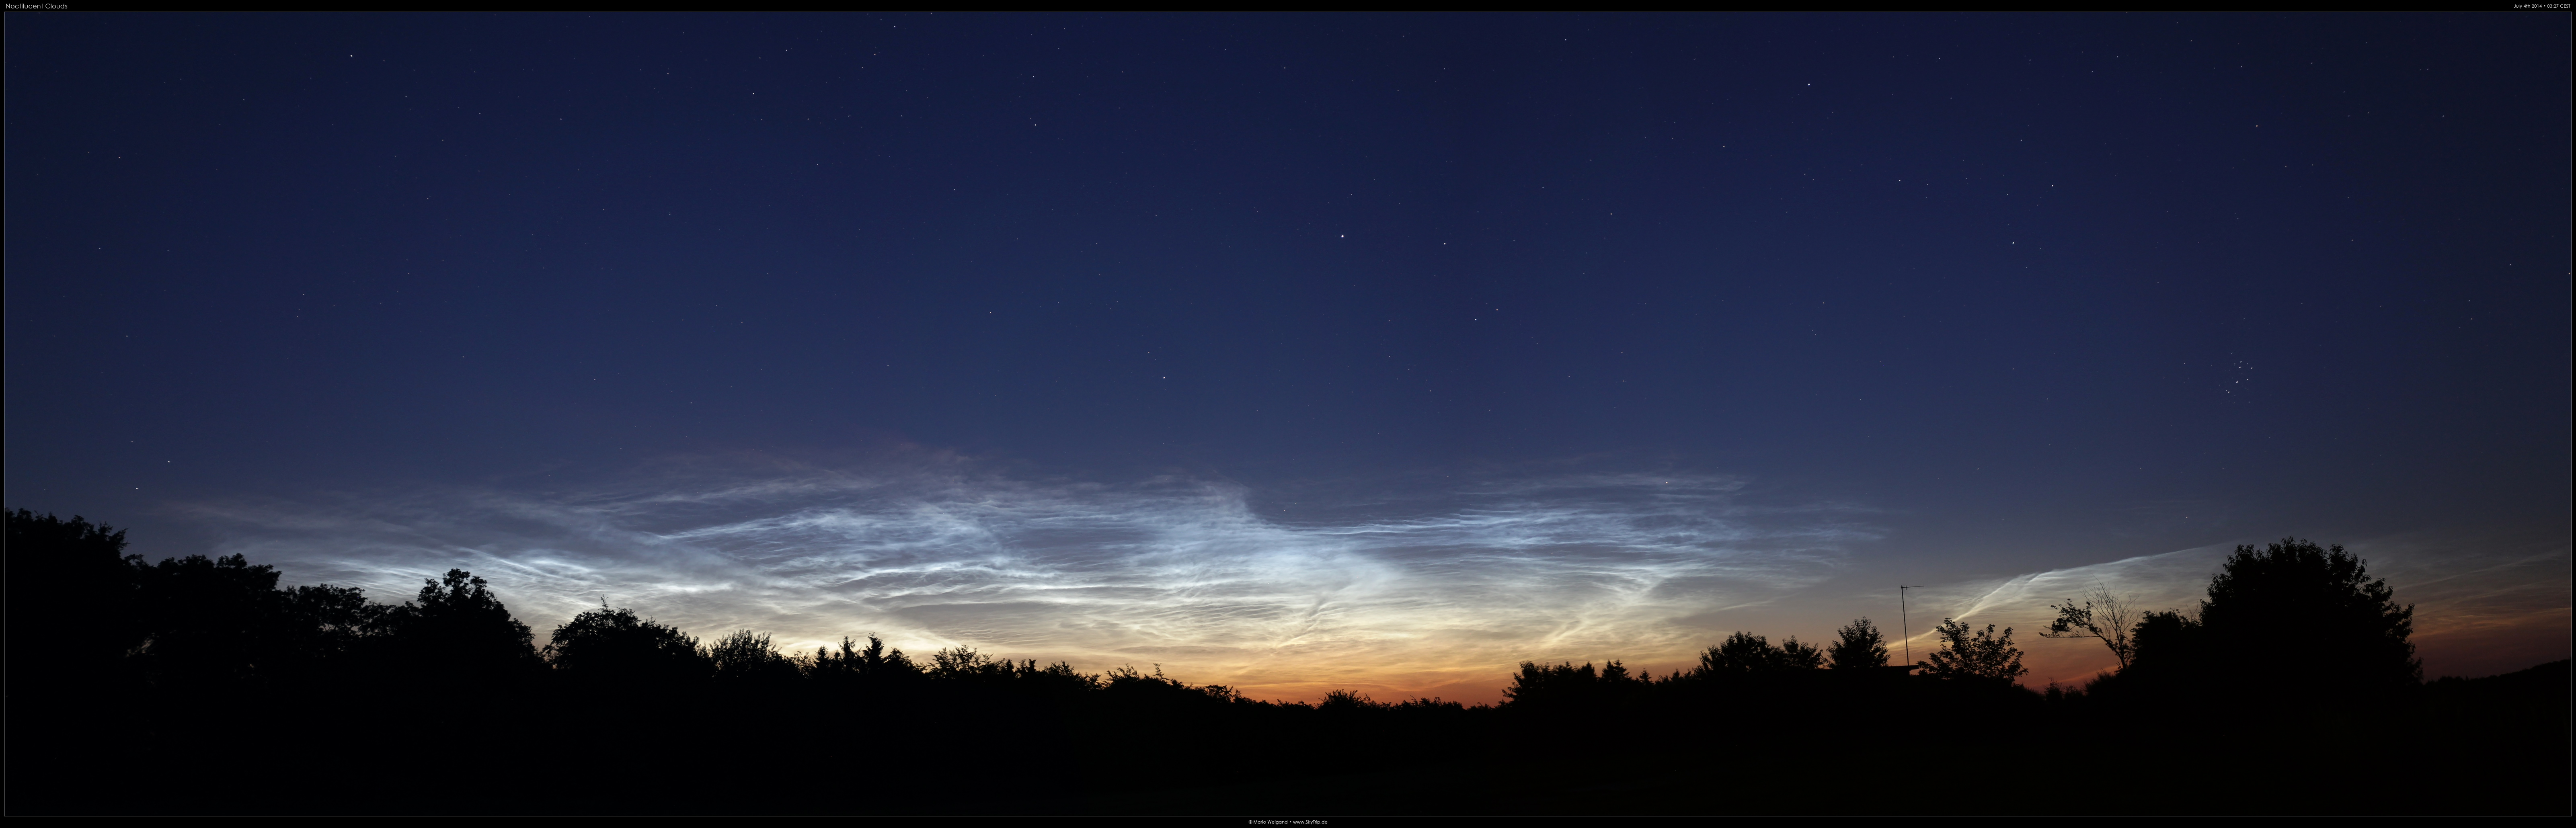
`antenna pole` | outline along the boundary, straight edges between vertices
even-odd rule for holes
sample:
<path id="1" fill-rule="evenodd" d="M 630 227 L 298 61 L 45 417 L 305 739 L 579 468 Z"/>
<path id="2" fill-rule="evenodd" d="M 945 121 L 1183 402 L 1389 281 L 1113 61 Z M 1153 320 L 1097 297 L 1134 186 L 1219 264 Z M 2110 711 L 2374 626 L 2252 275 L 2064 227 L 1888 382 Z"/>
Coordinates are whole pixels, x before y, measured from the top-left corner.
<path id="1" fill-rule="evenodd" d="M 1904 641 L 1907 665 L 1911 666 L 1914 662 L 1911 655 L 1910 640 L 1910 620 L 1907 616 L 1904 590 L 1918 588 L 1923 585 L 1904 586 L 1900 585 L 1900 597 L 1901 631 L 1904 635 Z"/>

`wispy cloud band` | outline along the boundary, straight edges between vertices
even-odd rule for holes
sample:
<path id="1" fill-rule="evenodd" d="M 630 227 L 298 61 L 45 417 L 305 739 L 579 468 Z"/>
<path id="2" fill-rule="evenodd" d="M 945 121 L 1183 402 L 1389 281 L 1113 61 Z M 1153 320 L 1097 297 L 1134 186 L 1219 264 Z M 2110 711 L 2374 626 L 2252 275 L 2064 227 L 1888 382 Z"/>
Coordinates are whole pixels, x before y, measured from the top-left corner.
<path id="1" fill-rule="evenodd" d="M 1598 475 L 1479 482 L 1423 497 L 1256 509 L 1256 493 L 1231 483 L 1165 477 L 1121 485 L 1031 481 L 953 471 L 856 474 L 814 472 L 699 480 L 640 491 L 538 494 L 456 490 L 324 503 L 202 505 L 197 511 L 226 529 L 224 550 L 280 564 L 293 580 L 362 586 L 386 600 L 405 596 L 431 573 L 462 566 L 492 579 L 523 618 L 541 630 L 600 602 L 632 607 L 702 634 L 752 627 L 806 649 L 868 632 L 913 649 L 963 644 L 1006 655 L 1069 660 L 1090 668 L 1154 661 L 1188 677 L 1300 697 L 1328 684 L 1415 690 L 1470 678 L 1486 682 L 1520 658 L 1594 658 L 1688 648 L 1708 635 L 1685 621 L 1730 606 L 1766 601 L 1832 575 L 1848 545 L 1876 534 L 1843 507 L 1760 508 L 1746 503 L 1731 478 Z"/>

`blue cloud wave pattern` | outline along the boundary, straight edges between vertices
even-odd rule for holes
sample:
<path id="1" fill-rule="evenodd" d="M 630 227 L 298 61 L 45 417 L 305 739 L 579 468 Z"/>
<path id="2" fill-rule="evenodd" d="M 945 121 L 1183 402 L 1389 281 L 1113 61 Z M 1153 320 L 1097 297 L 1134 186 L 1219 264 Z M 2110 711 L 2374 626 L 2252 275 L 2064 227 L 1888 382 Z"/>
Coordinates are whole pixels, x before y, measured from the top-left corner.
<path id="1" fill-rule="evenodd" d="M 1847 544 L 1876 536 L 1851 507 L 1764 508 L 1745 504 L 1740 481 L 1726 478 L 1598 475 L 1483 482 L 1421 496 L 1291 502 L 1228 483 L 1169 477 L 1120 485 L 949 474 L 813 475 L 673 484 L 651 491 L 544 495 L 452 491 L 329 503 L 202 506 L 227 532 L 224 550 L 282 564 L 292 580 L 362 585 L 384 599 L 407 595 L 423 576 L 459 565 L 490 578 L 540 631 L 589 606 L 626 605 L 703 635 L 750 627 L 804 649 L 871 632 L 913 649 L 966 644 L 1004 655 L 1069 660 L 1087 668 L 1154 662 L 1193 680 L 1295 691 L 1328 684 L 1413 689 L 1493 676 L 1521 658 L 1573 658 L 1685 649 L 1709 635 L 1695 620 L 1730 607 L 1760 604 L 1832 575 Z"/>

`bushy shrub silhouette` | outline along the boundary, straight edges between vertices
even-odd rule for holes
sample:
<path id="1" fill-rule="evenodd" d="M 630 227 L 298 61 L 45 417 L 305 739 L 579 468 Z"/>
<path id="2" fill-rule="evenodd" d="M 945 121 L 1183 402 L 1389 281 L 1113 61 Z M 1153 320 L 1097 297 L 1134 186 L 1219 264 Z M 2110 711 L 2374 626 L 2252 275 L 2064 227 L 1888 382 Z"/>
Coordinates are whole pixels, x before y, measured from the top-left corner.
<path id="1" fill-rule="evenodd" d="M 1930 678 L 1995 683 L 2009 685 L 2029 672 L 2022 664 L 2022 653 L 2012 642 L 2013 629 L 2007 628 L 1998 636 L 1992 623 L 1979 631 L 1956 619 L 1946 619 L 1935 629 L 1943 645 L 1920 665 L 1922 674 Z"/>

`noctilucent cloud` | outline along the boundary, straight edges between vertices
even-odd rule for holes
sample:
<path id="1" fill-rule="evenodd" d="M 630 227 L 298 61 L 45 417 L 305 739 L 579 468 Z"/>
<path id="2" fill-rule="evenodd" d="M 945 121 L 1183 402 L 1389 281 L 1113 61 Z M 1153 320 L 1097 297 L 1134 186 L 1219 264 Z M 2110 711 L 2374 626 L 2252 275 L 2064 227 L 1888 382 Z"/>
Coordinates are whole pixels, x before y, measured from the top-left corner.
<path id="1" fill-rule="evenodd" d="M 539 633 L 605 601 L 709 636 L 749 627 L 806 650 L 853 635 L 1103 669 L 1127 663 L 1288 700 L 1341 688 L 1491 702 L 1516 662 L 1617 659 L 1661 673 L 1734 630 L 1816 641 L 1857 616 L 1909 632 L 1918 659 L 1942 617 L 2018 628 L 2037 680 L 2079 681 L 2113 662 L 2097 642 L 2037 639 L 2051 603 L 2103 585 L 2153 608 L 2188 607 L 2229 547 L 2294 535 L 2355 548 L 2413 604 L 2428 674 L 2486 675 L 2564 656 L 2571 639 L 2570 50 L 2563 16 L 149 16 L 12 14 L 6 36 L 6 504 L 118 524 L 145 556 L 234 553 L 394 601 L 451 566 L 483 574 Z"/>

